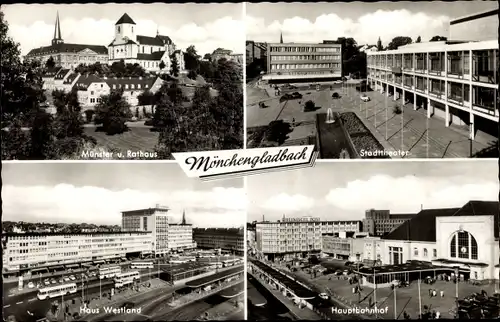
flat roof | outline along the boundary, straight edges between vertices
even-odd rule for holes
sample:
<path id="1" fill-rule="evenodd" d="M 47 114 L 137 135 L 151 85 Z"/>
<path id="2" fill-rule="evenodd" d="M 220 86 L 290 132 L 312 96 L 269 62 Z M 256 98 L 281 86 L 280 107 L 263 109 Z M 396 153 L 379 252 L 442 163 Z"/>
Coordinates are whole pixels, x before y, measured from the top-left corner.
<path id="1" fill-rule="evenodd" d="M 292 42 L 285 42 L 283 43 L 267 43 L 269 47 L 270 46 L 281 46 L 279 47 L 294 46 L 299 45 L 304 46 L 323 47 L 341 47 L 341 44 L 325 43 L 314 43 L 296 42 L 298 43 Z"/>
<path id="2" fill-rule="evenodd" d="M 194 262 L 188 262 L 190 263 L 175 264 L 171 266 L 169 266 L 161 265 L 161 269 L 162 271 L 171 275 L 175 275 L 194 270 L 210 266 L 206 264 L 208 263 Z"/>
<path id="3" fill-rule="evenodd" d="M 315 298 L 317 294 L 296 282 L 287 276 L 281 273 L 267 265 L 259 261 L 255 260 L 249 260 L 256 266 L 283 284 L 289 289 L 297 296 L 301 298 L 308 299 Z"/>
<path id="4" fill-rule="evenodd" d="M 402 264 L 393 265 L 389 265 L 370 267 L 365 266 L 359 269 L 359 273 L 363 275 L 372 275 L 375 273 L 376 275 L 385 274 L 407 273 L 416 272 L 429 272 L 439 270 L 447 270 L 454 269 L 453 267 L 445 266 L 438 266 L 431 263 L 414 261 Z"/>
<path id="5" fill-rule="evenodd" d="M 110 232 L 85 232 L 73 233 L 51 232 L 37 232 L 15 233 L 6 233 L 1 235 L 8 237 L 27 236 L 61 236 L 68 235 L 72 236 L 83 235 L 89 236 L 87 235 L 100 235 L 107 234 L 111 235 L 124 234 L 149 234 L 152 232 L 150 231 L 114 231 Z"/>
<path id="6" fill-rule="evenodd" d="M 242 280 L 241 282 L 233 286 L 223 290 L 217 294 L 225 298 L 232 298 L 241 294 L 244 292 L 244 281 Z"/>
<path id="7" fill-rule="evenodd" d="M 239 266 L 208 276 L 204 277 L 194 280 L 186 282 L 185 285 L 188 287 L 195 288 L 203 286 L 217 281 L 226 277 L 240 273 L 244 271 L 244 267 L 243 265 L 239 265 Z"/>
<path id="8" fill-rule="evenodd" d="M 374 56 L 387 54 L 424 53 L 439 52 L 450 51 L 473 50 L 479 50 L 498 49 L 499 45 L 497 40 L 487 40 L 485 41 L 480 41 L 470 42 L 455 44 L 447 44 L 444 42 L 433 42 L 421 43 L 421 46 L 405 48 L 375 52 L 367 52 L 367 56 Z"/>
<path id="9" fill-rule="evenodd" d="M 349 223 L 352 224 L 359 224 L 363 222 L 360 220 L 340 221 L 329 221 L 325 220 L 313 221 L 283 221 L 277 220 L 279 221 L 264 221 L 256 222 L 256 226 L 258 224 L 277 224 L 296 223 L 324 223 L 343 224 Z"/>

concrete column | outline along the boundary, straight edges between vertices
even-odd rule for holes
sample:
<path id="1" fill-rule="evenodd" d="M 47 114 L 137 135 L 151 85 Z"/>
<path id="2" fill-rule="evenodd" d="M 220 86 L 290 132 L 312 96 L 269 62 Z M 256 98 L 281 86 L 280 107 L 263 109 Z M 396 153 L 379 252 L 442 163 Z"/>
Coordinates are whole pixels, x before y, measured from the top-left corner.
<path id="1" fill-rule="evenodd" d="M 471 116 L 472 114 L 472 106 L 474 101 L 473 96 L 472 78 L 473 72 L 473 58 L 472 54 L 473 54 L 472 50 L 469 50 L 469 98 L 470 104 L 469 108 Z"/>
<path id="2" fill-rule="evenodd" d="M 403 87 L 402 94 L 402 104 L 404 107 L 405 103 L 405 91 Z"/>
<path id="3" fill-rule="evenodd" d="M 418 94 L 414 93 L 414 101 L 413 110 L 417 110 L 417 95 Z"/>
<path id="4" fill-rule="evenodd" d="M 448 127 L 449 127 L 450 123 L 450 118 L 449 105 L 447 104 L 445 104 L 445 126 Z"/>
<path id="5" fill-rule="evenodd" d="M 386 90 L 385 88 L 386 92 L 386 94 L 385 92 L 387 98 L 389 95 L 389 83 L 386 84 Z"/>
<path id="6" fill-rule="evenodd" d="M 470 139 L 474 140 L 475 138 L 475 127 L 474 123 L 475 115 L 472 113 L 470 113 L 470 123 L 469 127 L 470 133 Z"/>
<path id="7" fill-rule="evenodd" d="M 433 111 L 430 111 L 434 109 L 433 108 L 432 103 L 430 99 L 428 99 L 427 102 L 427 117 L 430 118 L 431 118 L 432 114 Z"/>

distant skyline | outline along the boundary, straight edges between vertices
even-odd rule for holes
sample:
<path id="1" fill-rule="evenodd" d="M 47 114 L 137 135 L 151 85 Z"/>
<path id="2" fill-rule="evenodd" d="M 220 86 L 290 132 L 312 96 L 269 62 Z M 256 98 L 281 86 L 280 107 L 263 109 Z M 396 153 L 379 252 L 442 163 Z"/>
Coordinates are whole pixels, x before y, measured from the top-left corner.
<path id="1" fill-rule="evenodd" d="M 324 220 L 362 220 L 367 209 L 385 209 L 395 213 L 417 213 L 422 209 L 456 207 L 460 207 L 470 200 L 498 201 L 499 188 L 498 177 L 498 162 L 494 160 L 474 160 L 473 162 L 455 161 L 435 162 L 414 161 L 408 162 L 352 162 L 318 163 L 312 168 L 247 177 L 248 213 L 248 222 L 266 220 L 273 221 L 282 219 L 284 215 L 289 218 L 310 216 L 319 217 Z"/>
<path id="2" fill-rule="evenodd" d="M 60 17 L 62 37 L 66 43 L 75 43 L 108 46 L 114 38 L 114 25 L 124 13 L 128 13 L 136 24 L 137 34 L 154 37 L 158 32 L 163 35 L 169 36 L 179 49 L 185 50 L 189 45 L 194 45 L 201 57 L 206 53 L 211 53 L 219 47 L 231 50 L 237 53 L 243 53 L 244 47 L 244 33 L 243 10 L 242 4 L 167 4 L 155 3 L 153 4 L 23 4 L 2 5 L 2 10 L 9 25 L 9 34 L 15 41 L 20 43 L 22 55 L 26 55 L 31 49 L 43 46 L 50 46 L 54 33 L 54 27 L 57 11 Z"/>
<path id="3" fill-rule="evenodd" d="M 353 37 L 359 45 L 368 44 L 375 45 L 380 36 L 383 46 L 387 46 L 392 39 L 397 36 L 409 36 L 414 42 L 420 35 L 423 42 L 429 41 L 433 36 L 443 36 L 448 37 L 449 21 L 455 18 L 475 13 L 499 8 L 497 1 L 455 1 L 451 2 L 429 1 L 400 1 L 390 2 L 382 1 L 378 2 L 296 3 L 247 3 L 246 8 L 246 18 L 245 22 L 248 40 L 267 42 L 279 42 L 281 31 L 285 42 L 310 42 L 317 43 L 326 40 L 334 40 L 340 37 Z"/>
<path id="4" fill-rule="evenodd" d="M 172 216 L 171 222 L 180 223 L 185 210 L 187 222 L 196 227 L 217 227 L 226 228 L 243 226 L 246 221 L 245 212 L 246 200 L 242 179 L 226 180 L 218 182 L 203 182 L 196 178 L 188 178 L 178 165 L 174 163 L 135 164 L 123 163 L 57 163 L 53 164 L 43 163 L 4 163 L 2 171 L 3 186 L 2 190 L 3 210 L 2 221 L 50 222 L 48 223 L 88 223 L 112 225 L 121 225 L 121 211 L 149 208 L 157 204 L 170 207 Z"/>

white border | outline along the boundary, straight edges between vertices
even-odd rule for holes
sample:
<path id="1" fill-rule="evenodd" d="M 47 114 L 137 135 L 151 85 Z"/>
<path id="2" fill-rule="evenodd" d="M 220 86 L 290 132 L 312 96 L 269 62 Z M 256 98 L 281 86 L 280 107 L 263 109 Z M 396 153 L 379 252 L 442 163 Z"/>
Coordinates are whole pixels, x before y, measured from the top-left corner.
<path id="1" fill-rule="evenodd" d="M 247 60 L 246 53 L 246 6 L 247 2 L 243 2 L 242 15 L 243 13 L 242 20 L 244 33 L 245 43 L 243 55 L 243 67 L 242 65 L 243 73 L 243 78 L 242 82 L 243 90 L 243 145 L 243 149 L 247 149 L 247 119 L 246 115 L 247 109 L 246 105 L 247 101 L 246 74 L 246 65 L 247 67 L 246 58 Z M 246 303 L 245 306 L 246 309 Z M 246 320 L 246 314 L 245 317 Z M 246 295 L 246 290 L 245 293 Z"/>
<path id="2" fill-rule="evenodd" d="M 247 307 L 248 299 L 248 295 L 247 291 L 248 287 L 247 282 L 248 281 L 247 276 L 247 245 L 248 247 L 247 239 L 247 235 L 248 213 L 248 206 L 249 200 L 247 192 L 247 178 L 243 176 L 243 184 L 245 196 L 246 203 L 245 208 L 245 212 L 244 235 L 244 271 L 244 320 L 248 320 L 248 305 Z"/>

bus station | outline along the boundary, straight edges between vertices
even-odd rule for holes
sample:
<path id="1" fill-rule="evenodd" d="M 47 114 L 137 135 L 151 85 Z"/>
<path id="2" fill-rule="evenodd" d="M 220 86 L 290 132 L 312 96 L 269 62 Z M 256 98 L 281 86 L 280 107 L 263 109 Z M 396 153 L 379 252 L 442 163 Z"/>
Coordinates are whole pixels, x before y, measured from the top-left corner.
<path id="1" fill-rule="evenodd" d="M 210 266 L 205 263 L 191 262 L 168 267 L 162 265 L 160 272 L 160 279 L 175 285 L 187 279 L 195 277 L 202 274 L 206 273 L 210 270 Z"/>

